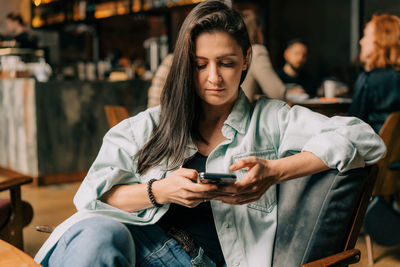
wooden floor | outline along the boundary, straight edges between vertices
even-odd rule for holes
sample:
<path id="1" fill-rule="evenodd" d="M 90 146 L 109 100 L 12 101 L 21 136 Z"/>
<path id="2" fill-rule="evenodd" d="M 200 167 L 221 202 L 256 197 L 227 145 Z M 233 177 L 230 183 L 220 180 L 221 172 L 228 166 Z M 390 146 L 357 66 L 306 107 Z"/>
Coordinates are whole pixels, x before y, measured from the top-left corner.
<path id="1" fill-rule="evenodd" d="M 74 213 L 75 209 L 72 202 L 73 197 L 80 183 L 74 183 L 70 184 L 54 185 L 39 187 L 28 185 L 22 186 L 22 198 L 30 202 L 34 210 L 34 218 L 31 224 L 24 229 L 24 242 L 25 252 L 33 257 L 37 251 L 47 238 L 48 234 L 38 232 L 34 229 L 36 225 L 48 225 L 55 226 Z M 382 247 L 374 244 L 374 257 L 376 262 L 374 266 L 379 267 L 393 267 L 400 266 L 400 245 L 393 247 Z M 361 249 L 362 257 L 360 262 L 350 266 L 359 267 L 368 267 L 364 240 L 361 235 L 355 248 Z M 1 192 L 0 197 L 8 197 L 7 192 Z"/>

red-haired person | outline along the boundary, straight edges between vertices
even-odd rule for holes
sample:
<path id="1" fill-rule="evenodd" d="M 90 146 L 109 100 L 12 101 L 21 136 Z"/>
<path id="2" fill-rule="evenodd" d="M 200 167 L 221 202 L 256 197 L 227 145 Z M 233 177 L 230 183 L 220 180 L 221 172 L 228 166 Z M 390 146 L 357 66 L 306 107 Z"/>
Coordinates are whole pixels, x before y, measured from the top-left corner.
<path id="1" fill-rule="evenodd" d="M 365 71 L 358 76 L 355 86 L 352 104 L 349 111 L 350 115 L 359 117 L 371 125 L 377 133 L 391 112 L 400 111 L 400 18 L 396 16 L 387 14 L 381 15 L 374 15 L 364 28 L 364 36 L 360 41 L 361 48 L 360 59 L 364 66 Z"/>

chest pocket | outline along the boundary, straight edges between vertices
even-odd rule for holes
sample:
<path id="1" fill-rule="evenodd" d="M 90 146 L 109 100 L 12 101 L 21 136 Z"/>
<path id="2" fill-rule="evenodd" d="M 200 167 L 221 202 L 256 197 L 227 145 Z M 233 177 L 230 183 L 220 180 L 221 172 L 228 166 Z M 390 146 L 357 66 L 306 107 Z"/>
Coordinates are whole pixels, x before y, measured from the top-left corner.
<path id="1" fill-rule="evenodd" d="M 276 186 L 274 185 L 267 190 L 259 200 L 247 204 L 248 209 L 252 209 L 267 213 L 270 213 L 276 205 Z M 275 159 L 276 157 L 274 149 L 266 149 L 268 150 L 248 152 L 241 154 L 233 156 L 234 162 L 248 157 L 255 156 L 260 158 L 269 159 Z M 243 169 L 236 172 L 237 177 L 238 181 L 242 180 L 247 173 L 247 170 Z"/>

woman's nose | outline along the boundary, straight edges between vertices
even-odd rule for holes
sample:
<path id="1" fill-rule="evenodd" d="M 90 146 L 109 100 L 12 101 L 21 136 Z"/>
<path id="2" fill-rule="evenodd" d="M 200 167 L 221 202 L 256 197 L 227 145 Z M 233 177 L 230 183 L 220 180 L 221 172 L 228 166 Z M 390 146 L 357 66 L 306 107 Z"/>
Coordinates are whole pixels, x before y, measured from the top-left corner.
<path id="1" fill-rule="evenodd" d="M 221 82 L 222 78 L 219 73 L 217 66 L 210 66 L 209 72 L 208 75 L 208 81 L 213 84 L 217 84 Z"/>

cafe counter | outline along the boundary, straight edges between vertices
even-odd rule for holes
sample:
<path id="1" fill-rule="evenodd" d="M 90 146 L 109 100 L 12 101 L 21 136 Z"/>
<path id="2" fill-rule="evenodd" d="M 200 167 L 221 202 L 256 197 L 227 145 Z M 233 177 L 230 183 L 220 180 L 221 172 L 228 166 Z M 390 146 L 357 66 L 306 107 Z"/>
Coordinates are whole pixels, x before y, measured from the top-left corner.
<path id="1" fill-rule="evenodd" d="M 147 92 L 150 82 L 139 80 L 122 81 L 118 82 L 96 81 L 91 82 L 75 81 L 60 81 L 38 82 L 31 78 L 0 79 L 0 168 L 12 170 L 34 177 L 37 184 L 45 184 L 60 183 L 81 180 L 84 176 L 97 155 L 102 142 L 102 138 L 109 128 L 104 110 L 104 105 L 123 105 L 133 115 L 145 109 L 147 104 Z"/>

